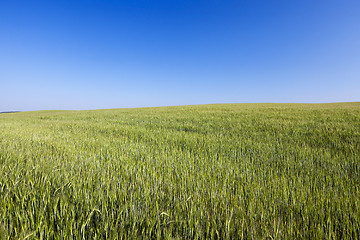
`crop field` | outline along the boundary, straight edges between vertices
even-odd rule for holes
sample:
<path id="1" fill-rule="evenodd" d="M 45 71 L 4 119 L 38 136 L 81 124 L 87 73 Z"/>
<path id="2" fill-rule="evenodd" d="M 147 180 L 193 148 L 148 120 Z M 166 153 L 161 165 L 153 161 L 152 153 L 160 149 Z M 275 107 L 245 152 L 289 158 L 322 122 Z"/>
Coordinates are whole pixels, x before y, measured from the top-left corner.
<path id="1" fill-rule="evenodd" d="M 0 239 L 201 239 L 360 239 L 360 103 L 335 103 L 331 104 L 232 104 L 82 111 L 43 111 L 0 114 Z"/>

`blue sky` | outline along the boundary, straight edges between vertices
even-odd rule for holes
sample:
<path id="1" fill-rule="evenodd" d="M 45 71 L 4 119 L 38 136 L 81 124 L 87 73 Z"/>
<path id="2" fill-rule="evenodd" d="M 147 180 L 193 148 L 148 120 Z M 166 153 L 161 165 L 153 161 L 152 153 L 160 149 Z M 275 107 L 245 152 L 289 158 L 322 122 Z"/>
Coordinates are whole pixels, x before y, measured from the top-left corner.
<path id="1" fill-rule="evenodd" d="M 360 101 L 360 1 L 310 0 L 217 1 L 211 0 L 201 1 L 177 0 L 85 1 L 0 1 L 0 111 L 20 110 L 71 109 L 91 109 L 218 103 L 268 102 L 321 102 Z"/>

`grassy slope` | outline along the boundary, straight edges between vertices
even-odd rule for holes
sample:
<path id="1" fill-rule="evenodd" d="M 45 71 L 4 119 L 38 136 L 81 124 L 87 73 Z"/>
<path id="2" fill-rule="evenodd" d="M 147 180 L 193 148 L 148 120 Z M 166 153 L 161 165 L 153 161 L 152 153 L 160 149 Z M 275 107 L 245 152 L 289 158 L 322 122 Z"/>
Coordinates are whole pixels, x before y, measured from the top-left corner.
<path id="1" fill-rule="evenodd" d="M 131 237 L 217 238 L 345 238 L 358 239 L 360 234 L 360 103 L 338 103 L 334 104 L 235 104 L 85 111 L 47 111 L 0 114 L 0 237 L 28 238 L 101 237 Z"/>

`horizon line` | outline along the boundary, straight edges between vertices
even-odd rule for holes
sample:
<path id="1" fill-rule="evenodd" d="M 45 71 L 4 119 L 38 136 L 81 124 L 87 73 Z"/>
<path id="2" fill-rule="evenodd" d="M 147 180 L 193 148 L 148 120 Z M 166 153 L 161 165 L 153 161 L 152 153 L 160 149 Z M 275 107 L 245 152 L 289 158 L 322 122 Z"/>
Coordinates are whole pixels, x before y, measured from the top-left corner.
<path id="1" fill-rule="evenodd" d="M 155 108 L 176 107 L 190 106 L 211 105 L 216 105 L 237 104 L 304 104 L 308 105 L 325 104 L 329 104 L 356 103 L 360 103 L 360 101 L 350 101 L 348 102 L 239 102 L 217 103 L 188 104 L 172 105 L 150 106 L 129 107 L 125 107 L 103 108 L 81 109 L 49 109 L 27 110 L 13 110 L 1 111 L 0 114 L 12 113 L 27 112 L 49 111 L 90 111 L 105 110 L 126 109 L 134 109 L 151 108 Z"/>

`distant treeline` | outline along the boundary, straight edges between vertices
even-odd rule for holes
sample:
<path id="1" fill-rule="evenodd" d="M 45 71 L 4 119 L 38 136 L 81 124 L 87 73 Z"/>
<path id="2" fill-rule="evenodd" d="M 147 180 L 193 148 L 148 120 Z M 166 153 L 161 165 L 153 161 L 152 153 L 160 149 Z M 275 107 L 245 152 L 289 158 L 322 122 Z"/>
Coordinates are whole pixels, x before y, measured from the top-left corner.
<path id="1" fill-rule="evenodd" d="M 5 112 L 0 112 L 0 114 L 5 113 L 12 113 L 21 112 L 19 111 L 3 111 Z"/>

